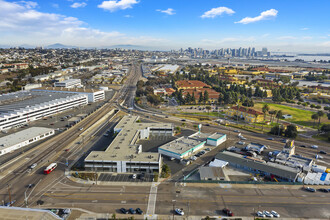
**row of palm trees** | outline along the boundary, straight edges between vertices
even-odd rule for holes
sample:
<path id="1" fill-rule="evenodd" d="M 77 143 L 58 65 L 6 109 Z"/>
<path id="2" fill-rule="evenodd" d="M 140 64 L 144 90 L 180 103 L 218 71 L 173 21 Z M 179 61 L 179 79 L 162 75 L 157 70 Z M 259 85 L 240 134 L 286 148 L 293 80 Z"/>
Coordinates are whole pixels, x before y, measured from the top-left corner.
<path id="1" fill-rule="evenodd" d="M 282 118 L 283 114 L 282 110 L 270 110 L 270 108 L 268 104 L 264 104 L 262 108 L 262 112 L 264 113 L 264 123 L 266 120 L 267 113 L 269 113 L 271 117 L 271 123 L 272 123 L 274 118 L 277 118 L 277 123 L 279 123 L 279 119 Z"/>

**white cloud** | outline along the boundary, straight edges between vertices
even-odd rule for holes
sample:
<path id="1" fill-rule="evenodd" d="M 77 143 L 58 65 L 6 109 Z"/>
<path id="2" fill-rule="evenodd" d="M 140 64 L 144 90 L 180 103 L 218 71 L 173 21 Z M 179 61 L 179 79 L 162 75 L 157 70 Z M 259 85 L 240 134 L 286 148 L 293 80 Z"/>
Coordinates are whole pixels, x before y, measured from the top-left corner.
<path id="1" fill-rule="evenodd" d="M 219 7 L 217 8 L 213 8 L 210 10 L 204 13 L 201 17 L 202 18 L 214 18 L 223 14 L 227 14 L 231 15 L 235 13 L 232 9 L 225 7 Z"/>
<path id="2" fill-rule="evenodd" d="M 310 40 L 314 38 L 310 36 L 303 36 L 302 39 L 306 40 Z"/>
<path id="3" fill-rule="evenodd" d="M 305 27 L 300 29 L 300 30 L 305 31 L 310 29 L 306 27 Z"/>
<path id="4" fill-rule="evenodd" d="M 103 1 L 99 6 L 98 4 L 98 8 L 103 8 L 105 10 L 109 10 L 107 11 L 113 12 L 117 10 L 124 10 L 130 8 L 132 8 L 132 6 L 140 2 L 136 0 L 111 0 L 109 1 Z"/>
<path id="5" fill-rule="evenodd" d="M 276 17 L 278 13 L 278 11 L 274 9 L 269 9 L 271 10 L 263 11 L 259 16 L 255 17 L 246 17 L 241 20 L 237 22 L 234 23 L 239 23 L 246 24 L 255 22 L 263 20 L 265 20 Z"/>
<path id="6" fill-rule="evenodd" d="M 52 4 L 51 4 L 53 8 L 59 9 L 57 8 L 59 8 L 59 4 L 54 3 Z"/>
<path id="7" fill-rule="evenodd" d="M 76 2 L 74 3 L 69 7 L 76 8 L 85 7 L 87 4 L 85 2 L 81 2 L 81 3 Z"/>
<path id="8" fill-rule="evenodd" d="M 297 38 L 293 36 L 282 36 L 277 39 L 279 40 L 296 40 Z"/>
<path id="9" fill-rule="evenodd" d="M 174 12 L 175 10 L 171 8 L 167 8 L 169 9 L 163 10 L 158 9 L 155 11 L 158 11 L 162 13 L 164 13 L 169 15 L 173 15 L 176 13 Z"/>
<path id="10" fill-rule="evenodd" d="M 27 1 L 20 1 L 19 3 L 23 4 L 26 8 L 30 9 L 35 8 L 39 5 L 38 4 L 37 2 Z"/>
<path id="11" fill-rule="evenodd" d="M 133 16 L 131 15 L 126 15 L 123 17 L 129 18 L 133 18 Z"/>
<path id="12" fill-rule="evenodd" d="M 224 38 L 217 40 L 206 39 L 202 39 L 201 42 L 212 45 L 220 45 L 226 43 L 235 43 L 248 42 L 252 42 L 256 41 L 256 38 L 252 36 L 248 37 L 230 37 Z"/>
<path id="13" fill-rule="evenodd" d="M 128 36 L 125 34 L 115 31 L 111 31 L 107 32 L 89 27 L 86 23 L 76 18 L 54 13 L 44 13 L 31 8 L 23 3 L 17 2 L 8 2 L 4 0 L 0 0 L 0 44 L 7 44 L 16 46 L 21 44 L 42 45 L 46 45 L 59 42 L 65 44 L 79 46 L 87 46 L 91 47 L 106 46 L 118 44 L 123 44 L 146 45 L 150 46 L 162 44 L 168 45 L 168 41 L 164 39 L 151 37 L 152 36 Z"/>

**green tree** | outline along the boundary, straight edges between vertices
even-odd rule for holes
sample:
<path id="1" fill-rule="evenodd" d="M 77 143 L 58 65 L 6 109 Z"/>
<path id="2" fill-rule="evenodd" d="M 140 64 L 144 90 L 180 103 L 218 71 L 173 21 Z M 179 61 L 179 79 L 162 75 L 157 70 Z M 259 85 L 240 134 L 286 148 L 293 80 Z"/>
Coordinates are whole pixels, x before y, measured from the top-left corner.
<path id="1" fill-rule="evenodd" d="M 281 110 L 279 110 L 279 112 L 278 110 L 276 114 L 277 122 L 278 123 L 280 122 L 278 121 L 282 118 L 283 114 Z"/>
<path id="2" fill-rule="evenodd" d="M 207 103 L 209 100 L 209 95 L 207 90 L 205 90 L 204 95 L 204 103 Z"/>
<path id="3" fill-rule="evenodd" d="M 317 114 L 319 118 L 318 117 L 319 120 L 318 125 L 318 129 L 319 131 L 320 121 L 323 116 L 324 116 L 324 112 L 322 111 L 318 111 Z"/>
<path id="4" fill-rule="evenodd" d="M 266 120 L 266 116 L 267 112 L 269 112 L 270 109 L 268 104 L 264 104 L 262 108 L 262 112 L 264 113 L 264 122 Z"/>
<path id="5" fill-rule="evenodd" d="M 210 109 L 211 111 L 211 106 L 206 106 L 206 108 L 208 111 L 208 116 L 209 114 Z"/>
<path id="6" fill-rule="evenodd" d="M 202 103 L 204 101 L 203 94 L 201 91 L 199 94 L 199 101 L 197 102 Z"/>
<path id="7" fill-rule="evenodd" d="M 285 131 L 285 135 L 286 137 L 295 139 L 298 135 L 297 126 L 295 125 L 289 124 L 291 125 L 288 125 Z"/>
<path id="8" fill-rule="evenodd" d="M 316 113 L 312 115 L 311 118 L 312 119 L 314 120 L 313 127 L 315 127 L 315 122 L 319 117 L 317 113 Z"/>

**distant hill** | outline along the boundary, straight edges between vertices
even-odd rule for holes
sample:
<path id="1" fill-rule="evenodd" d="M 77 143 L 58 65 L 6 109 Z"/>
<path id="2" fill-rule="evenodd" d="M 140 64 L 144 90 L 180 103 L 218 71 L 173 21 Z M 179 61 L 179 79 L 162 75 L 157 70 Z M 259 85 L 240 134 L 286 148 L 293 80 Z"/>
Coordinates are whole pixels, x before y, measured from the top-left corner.
<path id="1" fill-rule="evenodd" d="M 71 46 L 65 45 L 58 43 L 54 43 L 56 44 L 49 45 L 44 48 L 51 49 L 65 49 L 74 48 L 78 48 L 75 46 Z"/>

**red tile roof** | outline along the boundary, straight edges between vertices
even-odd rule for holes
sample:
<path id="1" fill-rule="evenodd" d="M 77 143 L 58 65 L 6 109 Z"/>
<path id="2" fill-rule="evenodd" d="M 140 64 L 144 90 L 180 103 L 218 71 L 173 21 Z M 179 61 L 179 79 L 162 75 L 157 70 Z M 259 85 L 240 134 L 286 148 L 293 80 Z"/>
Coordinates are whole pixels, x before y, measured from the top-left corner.
<path id="1" fill-rule="evenodd" d="M 250 108 L 240 106 L 238 110 L 238 111 L 243 112 L 254 115 L 256 114 L 259 115 L 263 115 L 263 113 Z M 237 106 L 232 106 L 234 107 L 230 107 L 232 108 L 230 109 L 237 110 Z"/>

